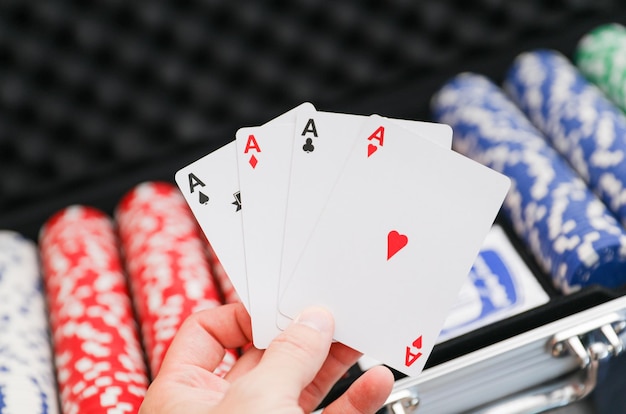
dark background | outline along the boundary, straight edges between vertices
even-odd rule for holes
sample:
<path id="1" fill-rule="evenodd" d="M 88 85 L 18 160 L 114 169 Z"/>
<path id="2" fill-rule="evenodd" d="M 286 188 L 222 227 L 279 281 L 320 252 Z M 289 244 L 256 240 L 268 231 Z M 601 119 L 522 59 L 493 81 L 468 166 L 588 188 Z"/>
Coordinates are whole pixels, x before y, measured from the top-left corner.
<path id="1" fill-rule="evenodd" d="M 541 47 L 556 48 L 570 57 L 582 35 L 601 23 L 626 21 L 626 4 L 617 0 L 455 0 L 357 2 L 301 0 L 289 1 L 179 1 L 167 3 L 117 1 L 0 1 L 0 228 L 17 230 L 34 239 L 42 224 L 54 211 L 74 203 L 92 204 L 110 213 L 122 194 L 142 180 L 172 180 L 176 170 L 232 139 L 238 127 L 260 124 L 307 100 L 322 110 L 367 114 L 371 113 L 427 121 L 429 98 L 448 78 L 461 71 L 477 71 L 499 81 L 518 52 Z"/>

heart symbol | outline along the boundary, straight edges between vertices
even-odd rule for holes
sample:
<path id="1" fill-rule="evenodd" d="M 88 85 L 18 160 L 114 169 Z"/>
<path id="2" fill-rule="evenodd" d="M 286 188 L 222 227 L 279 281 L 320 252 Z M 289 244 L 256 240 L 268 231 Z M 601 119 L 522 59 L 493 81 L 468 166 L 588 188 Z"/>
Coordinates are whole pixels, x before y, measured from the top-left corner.
<path id="1" fill-rule="evenodd" d="M 387 261 L 393 256 L 400 250 L 407 245 L 408 241 L 408 237 L 399 233 L 395 230 L 393 230 L 388 233 L 388 246 Z"/>
<path id="2" fill-rule="evenodd" d="M 421 335 L 411 343 L 413 347 L 417 348 L 418 352 L 413 353 L 411 347 L 407 345 L 405 352 L 405 366 L 409 367 L 420 358 L 423 354 L 419 350 L 422 346 L 422 335 Z"/>
<path id="3" fill-rule="evenodd" d="M 422 335 L 419 336 L 419 337 L 412 342 L 413 347 L 415 347 L 419 349 L 421 349 L 422 345 Z"/>
<path id="4" fill-rule="evenodd" d="M 368 144 L 368 153 L 367 157 L 370 157 L 373 153 L 377 151 L 378 147 L 372 144 Z"/>

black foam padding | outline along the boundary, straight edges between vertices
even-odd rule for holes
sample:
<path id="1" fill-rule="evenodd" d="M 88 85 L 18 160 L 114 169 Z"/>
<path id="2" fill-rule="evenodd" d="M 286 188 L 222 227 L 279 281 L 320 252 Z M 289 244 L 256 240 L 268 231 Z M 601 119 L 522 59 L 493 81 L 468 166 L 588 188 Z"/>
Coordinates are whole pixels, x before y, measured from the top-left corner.
<path id="1" fill-rule="evenodd" d="M 478 70 L 491 76 L 500 77 L 514 55 L 525 48 L 547 46 L 570 52 L 581 35 L 599 23 L 625 18 L 626 6 L 617 0 L 483 0 L 471 2 L 451 0 L 348 2 L 317 2 L 310 0 L 259 2 L 180 1 L 176 2 L 70 1 L 0 1 L 0 225 L 34 237 L 40 225 L 52 212 L 70 203 L 88 203 L 110 211 L 123 192 L 141 180 L 170 179 L 178 168 L 232 139 L 237 127 L 259 124 L 304 101 L 311 101 L 320 109 L 367 114 L 371 113 L 426 120 L 429 96 L 449 77 L 462 70 Z"/>

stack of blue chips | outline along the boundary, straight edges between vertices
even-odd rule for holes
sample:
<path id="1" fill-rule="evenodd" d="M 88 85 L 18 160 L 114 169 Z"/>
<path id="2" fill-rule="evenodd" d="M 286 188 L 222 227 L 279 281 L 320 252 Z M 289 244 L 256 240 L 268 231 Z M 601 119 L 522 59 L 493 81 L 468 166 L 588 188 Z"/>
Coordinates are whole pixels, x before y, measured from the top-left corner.
<path id="1" fill-rule="evenodd" d="M 506 76 L 505 89 L 512 98 L 531 120 L 546 136 L 560 153 L 564 155 L 573 167 L 624 225 L 626 225 L 626 117 L 622 111 L 604 95 L 598 87 L 588 81 L 569 60 L 558 52 L 547 50 L 540 50 L 521 54 L 517 58 Z"/>
<path id="2" fill-rule="evenodd" d="M 566 294 L 591 284 L 599 284 L 609 287 L 619 286 L 626 282 L 626 233 L 606 207 L 589 189 L 585 183 L 547 142 L 542 135 L 496 85 L 481 75 L 464 73 L 450 80 L 433 98 L 431 103 L 434 116 L 438 121 L 449 124 L 454 130 L 454 149 L 510 177 L 513 184 L 503 206 L 504 214 L 544 271 L 552 277 L 554 285 Z"/>
<path id="3" fill-rule="evenodd" d="M 0 231 L 0 412 L 6 414 L 53 414 L 58 413 L 59 409 L 45 307 L 44 298 L 41 287 L 41 281 L 37 251 L 35 245 L 18 234 L 10 231 Z"/>

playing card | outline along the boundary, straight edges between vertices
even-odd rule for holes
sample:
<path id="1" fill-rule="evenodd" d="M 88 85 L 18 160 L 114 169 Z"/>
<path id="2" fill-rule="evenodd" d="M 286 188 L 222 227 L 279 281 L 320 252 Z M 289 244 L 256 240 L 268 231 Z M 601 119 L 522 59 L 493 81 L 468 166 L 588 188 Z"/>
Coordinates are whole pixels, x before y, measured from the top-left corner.
<path id="1" fill-rule="evenodd" d="M 318 218 L 323 209 L 355 142 L 363 122 L 367 120 L 365 116 L 313 111 L 298 111 L 294 132 L 295 136 L 291 159 L 290 177 L 282 255 L 279 288 L 279 296 L 289 280 L 287 275 L 291 275 Z M 452 141 L 452 131 L 449 125 L 423 122 L 394 119 L 390 121 L 416 134 L 415 139 L 430 139 L 436 144 L 449 149 Z M 278 313 L 277 324 L 283 330 L 288 324 L 290 319 Z"/>
<path id="2" fill-rule="evenodd" d="M 499 225 L 494 225 L 485 239 L 480 251 L 464 284 L 459 292 L 456 300 L 445 321 L 437 342 L 441 342 L 533 308 L 549 301 L 549 296 L 543 289 L 532 272 L 510 242 L 503 229 Z"/>
<path id="3" fill-rule="evenodd" d="M 240 190 L 245 196 L 245 208 L 243 213 L 244 247 L 245 254 L 250 312 L 252 323 L 254 345 L 258 348 L 266 348 L 269 343 L 280 331 L 276 324 L 278 286 L 282 245 L 289 179 L 290 160 L 294 123 L 288 124 L 275 124 L 252 128 L 243 128 L 237 131 L 236 137 Z M 303 105 L 297 110 L 312 110 L 312 105 Z"/>
<path id="4" fill-rule="evenodd" d="M 248 300 L 245 259 L 243 248 L 243 237 L 241 217 L 242 203 L 241 195 L 239 188 L 235 143 L 231 142 L 177 172 L 175 178 L 177 184 L 184 196 L 207 239 L 215 252 L 243 303 L 248 308 Z"/>
<path id="5" fill-rule="evenodd" d="M 244 305 L 249 309 L 248 294 L 241 213 L 242 207 L 242 200 L 239 186 L 236 142 L 232 141 L 180 170 L 175 175 L 176 182 L 192 211 L 201 228 L 223 266 Z M 275 118 L 264 125 L 270 125 L 294 122 L 298 110 L 313 108 L 310 103 L 305 103 Z"/>
<path id="6" fill-rule="evenodd" d="M 323 305 L 332 312 L 336 322 L 335 339 L 391 366 L 408 375 L 415 375 L 422 370 L 445 319 L 510 186 L 506 177 L 454 152 L 443 148 L 425 139 L 417 139 L 408 131 L 379 116 L 372 116 L 364 124 L 340 176 L 279 302 L 280 311 L 292 318 L 308 305 Z"/>

